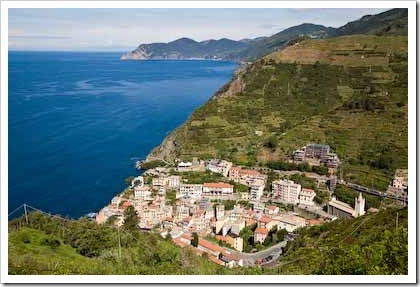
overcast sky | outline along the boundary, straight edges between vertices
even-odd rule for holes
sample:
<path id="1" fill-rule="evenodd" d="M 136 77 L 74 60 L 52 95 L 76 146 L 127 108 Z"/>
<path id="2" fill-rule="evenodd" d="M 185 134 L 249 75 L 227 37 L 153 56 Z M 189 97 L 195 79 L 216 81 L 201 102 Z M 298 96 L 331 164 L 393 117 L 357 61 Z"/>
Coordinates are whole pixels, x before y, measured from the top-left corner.
<path id="1" fill-rule="evenodd" d="M 60 50 L 125 51 L 132 50 L 141 43 L 162 42 L 168 42 L 181 37 L 188 37 L 198 41 L 212 39 L 229 38 L 235 40 L 272 35 L 289 27 L 303 23 L 319 24 L 332 27 L 338 27 L 368 14 L 376 14 L 390 9 L 369 8 L 319 9 L 297 9 L 283 8 L 257 9 L 253 8 L 245 9 L 118 9 L 84 9 L 64 8 L 46 9 L 10 8 L 8 16 L 9 28 L 9 50 Z"/>

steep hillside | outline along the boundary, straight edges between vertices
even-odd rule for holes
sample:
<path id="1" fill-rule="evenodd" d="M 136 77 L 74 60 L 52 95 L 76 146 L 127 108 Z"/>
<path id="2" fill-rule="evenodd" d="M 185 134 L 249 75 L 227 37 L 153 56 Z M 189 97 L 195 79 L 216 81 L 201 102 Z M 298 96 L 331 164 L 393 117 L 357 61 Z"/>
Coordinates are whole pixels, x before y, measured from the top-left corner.
<path id="1" fill-rule="evenodd" d="M 287 159 L 292 151 L 310 142 L 328 143 L 342 160 L 345 177 L 369 186 L 373 185 L 382 189 L 386 187 L 395 168 L 405 168 L 407 164 L 408 127 L 407 116 L 407 36 L 378 36 L 356 35 L 329 39 L 305 40 L 273 53 L 239 71 L 232 80 L 204 105 L 196 110 L 185 123 L 168 136 L 163 143 L 152 152 L 153 156 L 171 160 L 178 158 L 184 159 L 194 157 L 219 157 L 233 160 L 237 164 L 252 165 Z M 273 138 L 279 144 L 274 148 L 267 148 L 266 142 Z"/>
<path id="2" fill-rule="evenodd" d="M 288 28 L 280 32 L 269 37 L 258 40 L 253 41 L 247 48 L 242 51 L 235 52 L 231 53 L 228 57 L 232 59 L 241 60 L 253 60 L 257 59 L 285 46 L 290 42 L 300 37 L 317 38 L 327 38 L 335 33 L 335 28 L 327 27 L 321 25 L 317 25 L 308 23 L 303 24 L 299 25 Z"/>
<path id="3" fill-rule="evenodd" d="M 408 274 L 408 219 L 407 208 L 403 209 L 391 209 L 383 210 L 378 213 L 347 220 L 339 220 L 323 225 L 304 229 L 300 231 L 298 237 L 287 246 L 285 255 L 277 267 L 277 272 L 281 274 L 321 274 L 326 275 L 339 274 L 356 275 L 393 274 Z"/>
<path id="4" fill-rule="evenodd" d="M 133 231 L 123 227 L 119 231 L 110 225 L 98 225 L 85 219 L 71 220 L 57 217 L 53 218 L 37 213 L 30 213 L 29 218 L 29 224 L 25 224 L 25 218 L 20 218 L 9 222 L 8 239 L 8 273 L 12 275 L 69 275 L 73 274 L 94 275 L 103 275 L 116 274 L 120 275 L 149 274 L 161 275 L 168 274 L 224 274 L 227 269 L 198 256 L 189 248 L 180 248 L 176 246 L 169 240 L 162 239 L 158 233 L 141 232 L 137 229 Z M 119 251 L 119 242 L 121 247 Z"/>
<path id="5" fill-rule="evenodd" d="M 389 35 L 407 35 L 408 27 L 408 9 L 404 8 L 405 9 L 400 8 L 398 9 L 392 9 L 388 11 L 375 15 L 367 15 L 358 20 L 350 22 L 347 24 L 339 28 L 335 31 L 335 35 L 339 36 L 343 35 L 362 34 Z"/>

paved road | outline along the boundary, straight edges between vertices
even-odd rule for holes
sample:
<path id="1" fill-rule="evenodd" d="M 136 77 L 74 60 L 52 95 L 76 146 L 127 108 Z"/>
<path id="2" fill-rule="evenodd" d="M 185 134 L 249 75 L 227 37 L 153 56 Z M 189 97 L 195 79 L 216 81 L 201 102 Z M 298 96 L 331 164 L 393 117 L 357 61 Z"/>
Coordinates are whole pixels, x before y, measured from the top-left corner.
<path id="1" fill-rule="evenodd" d="M 245 268 L 246 267 L 255 265 L 255 261 L 258 259 L 262 259 L 268 257 L 266 256 L 271 256 L 273 257 L 271 261 L 273 261 L 277 260 L 280 256 L 282 251 L 281 248 L 286 246 L 287 242 L 288 241 L 283 241 L 281 242 L 276 244 L 264 250 L 258 252 L 252 253 L 247 253 L 241 252 L 225 247 L 223 247 L 225 250 L 243 259 Z"/>

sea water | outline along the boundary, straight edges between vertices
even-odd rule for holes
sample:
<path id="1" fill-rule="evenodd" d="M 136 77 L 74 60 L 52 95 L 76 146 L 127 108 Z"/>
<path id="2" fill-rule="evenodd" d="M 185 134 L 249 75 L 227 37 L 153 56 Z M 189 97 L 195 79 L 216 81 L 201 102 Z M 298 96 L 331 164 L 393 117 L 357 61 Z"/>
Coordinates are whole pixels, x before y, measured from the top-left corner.
<path id="1" fill-rule="evenodd" d="M 171 131 L 186 120 L 193 110 L 203 104 L 224 84 L 230 80 L 237 64 L 221 61 L 120 61 L 118 53 L 33 52 L 9 52 L 8 127 L 9 155 L 8 166 L 9 180 L 8 200 L 9 212 L 24 203 L 51 213 L 77 218 L 90 212 L 96 212 L 125 188 L 124 178 L 139 174 L 134 167 L 136 161 L 144 158 Z"/>

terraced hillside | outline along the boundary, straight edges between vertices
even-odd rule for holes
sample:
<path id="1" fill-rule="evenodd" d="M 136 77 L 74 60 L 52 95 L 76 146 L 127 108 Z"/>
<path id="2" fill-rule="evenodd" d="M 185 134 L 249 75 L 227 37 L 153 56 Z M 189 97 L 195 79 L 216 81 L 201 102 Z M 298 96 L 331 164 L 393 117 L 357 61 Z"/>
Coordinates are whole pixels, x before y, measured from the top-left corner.
<path id="1" fill-rule="evenodd" d="M 343 161 L 344 176 L 362 184 L 385 188 L 395 169 L 407 167 L 408 148 L 407 93 L 407 36 L 395 36 L 353 35 L 328 39 L 305 40 L 268 55 L 262 59 L 238 71 L 234 78 L 204 105 L 195 111 L 185 123 L 169 135 L 161 145 L 152 152 L 151 156 L 171 160 L 176 158 L 187 159 L 193 157 L 218 157 L 233 160 L 236 164 L 250 165 L 261 164 L 286 159 L 292 151 L 310 142 L 327 143 Z"/>

